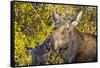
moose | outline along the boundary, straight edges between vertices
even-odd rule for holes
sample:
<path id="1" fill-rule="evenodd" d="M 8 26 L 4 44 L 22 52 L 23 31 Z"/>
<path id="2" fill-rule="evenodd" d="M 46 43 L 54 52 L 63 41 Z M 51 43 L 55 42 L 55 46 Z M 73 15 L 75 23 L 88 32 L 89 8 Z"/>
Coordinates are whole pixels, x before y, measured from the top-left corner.
<path id="1" fill-rule="evenodd" d="M 53 12 L 53 18 L 55 22 L 56 27 L 55 28 L 50 37 L 45 40 L 42 45 L 40 45 L 36 48 L 32 48 L 31 50 L 25 49 L 26 52 L 30 55 L 32 55 L 32 63 L 30 64 L 35 65 L 46 64 L 46 58 L 45 60 L 44 55 L 47 55 L 50 50 L 51 49 L 55 51 L 57 55 L 63 58 L 65 63 L 77 63 L 81 62 L 79 63 L 84 62 L 95 62 L 97 61 L 96 42 L 96 35 L 95 35 L 88 33 L 80 32 L 76 27 L 81 20 L 82 18 L 83 11 L 81 10 L 77 15 L 74 21 L 70 20 L 67 21 L 62 18 L 55 12 Z"/>
<path id="2" fill-rule="evenodd" d="M 83 11 L 81 10 L 77 15 L 76 19 L 73 21 L 66 21 L 59 17 L 60 16 L 56 13 L 54 13 L 54 21 L 55 21 L 57 25 L 57 29 L 53 31 L 55 32 L 52 33 L 52 36 L 54 40 L 54 45 L 55 51 L 63 57 L 65 61 L 65 63 L 84 62 L 91 62 L 95 61 L 93 62 L 97 61 L 96 56 L 97 58 L 96 54 L 97 56 L 96 51 L 96 35 L 91 34 L 82 32 L 79 31 L 76 27 L 81 20 Z"/>
<path id="3" fill-rule="evenodd" d="M 48 42 L 52 41 L 50 39 L 52 38 L 47 38 L 41 45 L 37 45 L 37 47 L 35 48 L 27 48 L 26 46 L 25 51 L 28 55 L 32 55 L 32 63 L 31 61 L 30 65 L 38 65 L 43 64 L 41 65 L 45 64 L 49 64 L 48 63 L 46 59 L 48 57 L 46 57 L 48 53 L 50 50 L 50 45 L 52 45 Z"/>

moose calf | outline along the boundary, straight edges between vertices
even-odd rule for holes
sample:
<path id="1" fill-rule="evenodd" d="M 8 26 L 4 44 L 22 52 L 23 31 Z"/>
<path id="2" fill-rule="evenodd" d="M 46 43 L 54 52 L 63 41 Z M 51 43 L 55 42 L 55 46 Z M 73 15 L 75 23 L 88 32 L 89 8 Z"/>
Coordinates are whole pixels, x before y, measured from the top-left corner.
<path id="1" fill-rule="evenodd" d="M 25 47 L 25 51 L 28 55 L 32 55 L 32 63 L 31 61 L 30 65 L 43 65 L 48 63 L 46 59 L 47 57 L 46 58 L 47 53 L 51 50 L 49 50 L 50 48 L 49 47 L 50 43 L 49 45 L 50 39 L 51 38 L 47 38 L 41 45 L 39 45 L 35 48 L 30 48 L 32 49 L 26 48 Z"/>

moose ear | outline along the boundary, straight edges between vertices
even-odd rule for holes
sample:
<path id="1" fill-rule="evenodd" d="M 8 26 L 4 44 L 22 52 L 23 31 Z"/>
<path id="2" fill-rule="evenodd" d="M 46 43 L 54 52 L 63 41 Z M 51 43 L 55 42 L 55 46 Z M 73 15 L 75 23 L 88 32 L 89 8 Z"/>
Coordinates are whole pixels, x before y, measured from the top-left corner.
<path id="1" fill-rule="evenodd" d="M 61 19 L 57 13 L 55 12 L 53 12 L 53 19 L 55 22 L 56 27 L 59 27 L 61 24 Z"/>
<path id="2" fill-rule="evenodd" d="M 77 25 L 80 21 L 81 20 L 83 11 L 81 10 L 78 14 L 76 20 L 72 22 L 73 25 Z"/>

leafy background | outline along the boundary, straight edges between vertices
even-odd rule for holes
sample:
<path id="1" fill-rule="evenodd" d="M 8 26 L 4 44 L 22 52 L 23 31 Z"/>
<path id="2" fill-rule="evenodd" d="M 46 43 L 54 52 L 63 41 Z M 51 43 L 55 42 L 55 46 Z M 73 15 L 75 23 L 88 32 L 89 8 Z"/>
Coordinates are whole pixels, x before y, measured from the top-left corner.
<path id="1" fill-rule="evenodd" d="M 31 48 L 35 48 L 38 44 L 42 44 L 43 41 L 48 37 L 49 37 L 54 29 L 55 26 L 52 15 L 53 12 L 57 12 L 60 16 L 62 18 L 66 20 L 70 19 L 74 19 L 80 9 L 83 10 L 83 16 L 81 21 L 78 25 L 77 27 L 80 31 L 89 33 L 96 34 L 96 29 L 97 15 L 96 17 L 97 12 L 96 9 L 98 9 L 94 6 L 85 6 L 71 5 L 67 5 L 51 4 L 36 3 L 20 2 L 13 2 L 14 4 L 14 9 L 11 9 L 15 12 L 13 13 L 14 15 L 14 38 L 15 38 L 14 42 L 14 46 L 15 50 L 14 53 L 14 57 L 15 65 L 21 66 L 24 65 L 29 65 L 30 61 L 31 63 L 32 57 L 33 56 L 28 56 L 25 52 L 25 47 Z M 51 51 L 48 56 L 48 59 L 47 60 L 52 64 L 63 63 L 65 62 L 61 59 L 59 57 L 57 58 L 57 55 L 52 51 Z M 58 59 L 58 58 L 59 58 L 59 62 Z"/>

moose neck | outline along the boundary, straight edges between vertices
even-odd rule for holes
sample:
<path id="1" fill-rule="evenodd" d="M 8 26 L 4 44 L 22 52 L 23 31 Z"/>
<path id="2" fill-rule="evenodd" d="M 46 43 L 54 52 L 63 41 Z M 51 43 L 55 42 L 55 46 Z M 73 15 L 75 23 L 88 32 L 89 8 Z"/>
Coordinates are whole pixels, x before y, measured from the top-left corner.
<path id="1" fill-rule="evenodd" d="M 79 42 L 84 39 L 82 33 L 83 32 L 81 32 L 76 28 L 74 26 L 72 36 L 73 40 L 76 40 L 76 42 Z"/>
<path id="2" fill-rule="evenodd" d="M 71 63 L 72 61 L 73 63 L 77 55 L 78 49 L 78 45 L 80 45 L 79 41 L 80 43 L 81 41 L 81 39 L 82 33 L 80 32 L 75 28 L 74 27 L 72 34 L 72 38 L 67 45 L 68 45 L 68 47 L 66 51 L 67 59 L 65 57 L 65 62 Z"/>
<path id="3" fill-rule="evenodd" d="M 84 37 L 83 33 L 78 30 L 78 29 L 74 27 L 73 32 L 72 43 L 74 51 L 72 52 L 77 52 L 75 53 L 73 54 L 76 54 L 78 52 L 77 49 L 78 51 L 78 47 L 79 49 L 83 43 L 84 39 Z"/>

